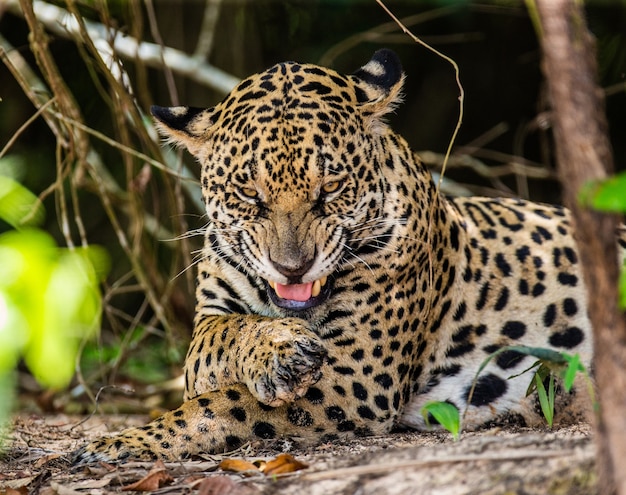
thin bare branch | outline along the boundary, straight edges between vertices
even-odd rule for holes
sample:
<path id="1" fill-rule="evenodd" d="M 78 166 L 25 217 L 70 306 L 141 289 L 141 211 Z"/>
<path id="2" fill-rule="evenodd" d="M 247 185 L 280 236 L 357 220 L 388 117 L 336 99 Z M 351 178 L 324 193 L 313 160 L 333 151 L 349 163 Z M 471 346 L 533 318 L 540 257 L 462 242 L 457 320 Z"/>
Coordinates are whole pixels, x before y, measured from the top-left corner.
<path id="1" fill-rule="evenodd" d="M 534 179 L 548 179 L 555 178 L 556 174 L 552 171 L 547 169 L 539 164 L 534 164 L 522 158 L 490 150 L 482 150 L 476 153 L 492 159 L 497 159 L 506 162 L 501 165 L 488 165 L 476 158 L 464 153 L 455 154 L 449 157 L 448 164 L 448 168 L 466 168 L 471 170 L 481 176 L 490 179 L 519 174 Z M 441 168 L 445 157 L 443 154 L 437 153 L 430 151 L 420 151 L 416 153 L 427 166 Z"/>
<path id="2" fill-rule="evenodd" d="M 112 49 L 119 57 L 130 60 L 139 59 L 148 66 L 163 69 L 167 66 L 173 71 L 223 94 L 230 92 L 238 83 L 239 79 L 212 65 L 171 47 L 162 47 L 157 44 L 137 40 L 133 37 L 118 33 L 112 36 L 109 28 L 101 24 L 84 20 L 90 37 L 95 41 L 101 40 L 108 44 L 109 38 L 113 40 Z M 80 39 L 80 32 L 75 18 L 66 10 L 51 4 L 38 0 L 34 0 L 33 5 L 33 10 L 37 19 L 49 30 L 59 36 L 72 39 Z M 24 16 L 18 0 L 3 0 L 9 12 L 19 16 Z"/>

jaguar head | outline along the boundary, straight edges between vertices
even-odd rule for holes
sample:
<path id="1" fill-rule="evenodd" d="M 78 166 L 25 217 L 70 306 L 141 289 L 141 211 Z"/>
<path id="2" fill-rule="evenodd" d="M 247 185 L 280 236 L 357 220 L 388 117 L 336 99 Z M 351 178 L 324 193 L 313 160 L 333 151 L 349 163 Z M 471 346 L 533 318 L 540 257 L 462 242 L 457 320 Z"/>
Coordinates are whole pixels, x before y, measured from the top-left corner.
<path id="1" fill-rule="evenodd" d="M 396 55 L 390 50 L 380 50 L 356 73 L 345 76 L 319 66 L 283 63 L 245 79 L 219 105 L 206 109 L 187 107 L 153 107 L 152 111 L 160 132 L 173 143 L 185 146 L 202 165 L 202 190 L 209 222 L 207 241 L 212 253 L 262 282 L 272 304 L 287 311 L 296 312 L 318 306 L 332 296 L 339 274 L 367 263 L 366 254 L 391 227 L 381 220 L 386 193 L 383 139 L 390 132 L 382 119 L 398 102 L 404 74 Z"/>

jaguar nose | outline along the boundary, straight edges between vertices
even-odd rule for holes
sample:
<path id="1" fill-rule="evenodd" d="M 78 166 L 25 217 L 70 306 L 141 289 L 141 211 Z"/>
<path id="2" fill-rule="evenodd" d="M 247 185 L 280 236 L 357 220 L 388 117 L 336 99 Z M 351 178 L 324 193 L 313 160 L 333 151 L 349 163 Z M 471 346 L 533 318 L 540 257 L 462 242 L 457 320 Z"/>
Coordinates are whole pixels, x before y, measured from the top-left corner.
<path id="1" fill-rule="evenodd" d="M 310 259 L 298 260 L 291 263 L 282 263 L 272 260 L 272 264 L 276 269 L 278 271 L 288 279 L 288 283 L 291 284 L 300 283 L 303 275 L 307 273 L 312 266 L 316 258 L 312 258 Z"/>

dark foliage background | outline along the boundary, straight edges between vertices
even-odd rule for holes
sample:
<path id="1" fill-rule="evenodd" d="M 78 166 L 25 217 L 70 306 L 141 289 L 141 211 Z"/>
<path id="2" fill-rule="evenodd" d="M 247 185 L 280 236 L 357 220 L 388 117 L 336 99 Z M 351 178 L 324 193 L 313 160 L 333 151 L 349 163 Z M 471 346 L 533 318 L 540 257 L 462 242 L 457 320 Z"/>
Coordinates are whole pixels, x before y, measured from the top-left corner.
<path id="1" fill-rule="evenodd" d="M 140 392 L 119 402 L 134 409 L 159 403 L 163 399 L 146 400 L 155 391 L 144 384 L 159 383 L 178 374 L 191 331 L 194 299 L 193 254 L 201 245 L 201 230 L 204 223 L 195 185 L 153 166 L 146 157 L 197 173 L 198 168 L 189 156 L 161 149 L 146 117 L 150 104 L 210 106 L 224 98 L 224 92 L 194 81 L 192 77 L 167 71 L 161 63 L 148 64 L 142 57 L 122 58 L 137 101 L 135 108 L 126 88 L 110 77 L 89 46 L 46 26 L 47 49 L 69 91 L 64 95 L 49 89 L 58 122 L 64 111 L 59 102 L 71 94 L 84 125 L 146 156 L 135 156 L 91 134 L 85 137 L 91 156 L 73 148 L 82 138 L 65 143 L 41 116 L 22 129 L 36 109 L 5 64 L 0 64 L 0 173 L 8 171 L 43 199 L 48 213 L 45 227 L 63 243 L 103 244 L 111 255 L 113 268 L 104 287 L 105 315 L 100 340 L 86 344 L 75 386 L 66 395 L 46 396 L 23 374 L 22 389 L 33 393 L 43 408 L 68 408 L 68 397 L 93 396 L 101 385 L 132 383 Z M 213 8 L 216 13 L 210 46 L 198 58 L 240 79 L 284 59 L 320 63 L 348 73 L 368 61 L 373 51 L 385 45 L 399 52 L 407 74 L 404 103 L 389 121 L 437 172 L 458 118 L 458 90 L 451 65 L 404 36 L 374 0 L 136 1 L 60 1 L 50 2 L 121 33 L 193 54 L 197 49 L 206 11 Z M 539 201 L 560 202 L 560 188 L 555 175 L 549 107 L 539 65 L 540 52 L 536 33 L 523 1 L 386 1 L 399 18 L 406 18 L 413 32 L 458 62 L 465 93 L 464 119 L 446 175 L 467 192 L 492 195 L 517 195 Z M 618 170 L 626 167 L 626 1 L 587 2 L 589 24 L 597 39 L 601 85 L 605 90 L 610 133 Z M 50 89 L 49 76 L 39 68 L 30 44 L 29 25 L 17 0 L 0 0 L 0 42 L 6 54 L 17 53 Z"/>

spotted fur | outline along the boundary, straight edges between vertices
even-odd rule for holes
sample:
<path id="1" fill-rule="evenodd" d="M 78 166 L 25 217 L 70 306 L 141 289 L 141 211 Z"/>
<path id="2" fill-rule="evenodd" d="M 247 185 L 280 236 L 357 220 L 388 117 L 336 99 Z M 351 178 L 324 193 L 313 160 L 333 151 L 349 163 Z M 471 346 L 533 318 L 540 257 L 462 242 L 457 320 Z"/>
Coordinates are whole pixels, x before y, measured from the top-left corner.
<path id="1" fill-rule="evenodd" d="M 421 408 L 428 400 L 447 401 L 466 411 L 464 428 L 476 427 L 510 413 L 532 421 L 535 405 L 524 398 L 533 373 L 521 374 L 535 359 L 511 350 L 501 354 L 482 371 L 468 405 L 469 394 L 476 371 L 488 355 L 507 345 L 521 344 L 578 354 L 587 365 L 591 355 L 590 325 L 586 310 L 586 296 L 568 210 L 512 199 L 448 198 L 439 195 L 428 171 L 416 160 L 406 141 L 387 126 L 383 117 L 399 103 L 404 75 L 394 52 L 381 49 L 360 71 L 348 76 L 314 65 L 282 63 L 242 81 L 223 102 L 210 109 L 153 107 L 158 129 L 174 143 L 185 146 L 202 165 L 202 189 L 209 223 L 202 258 L 198 265 L 197 308 L 194 333 L 187 358 L 184 405 L 151 423 L 87 445 L 75 457 L 82 462 L 136 458 L 183 459 L 197 454 L 229 450 L 251 440 L 287 437 L 316 442 L 389 432 L 395 424 L 425 429 Z"/>

